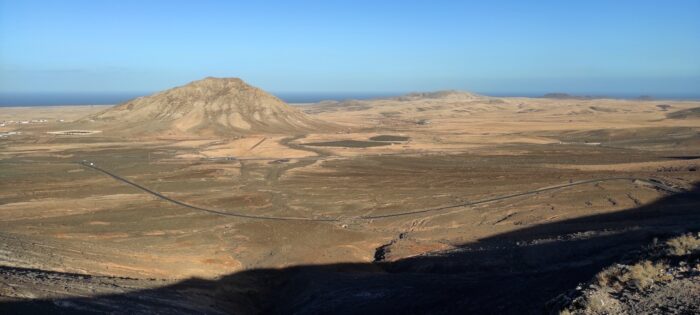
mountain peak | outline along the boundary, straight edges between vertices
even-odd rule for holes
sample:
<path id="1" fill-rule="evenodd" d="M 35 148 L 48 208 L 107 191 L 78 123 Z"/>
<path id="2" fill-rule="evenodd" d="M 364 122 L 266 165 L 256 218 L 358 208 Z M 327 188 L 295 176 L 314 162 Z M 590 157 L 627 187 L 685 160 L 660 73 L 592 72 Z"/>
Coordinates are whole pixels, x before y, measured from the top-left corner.
<path id="1" fill-rule="evenodd" d="M 256 91 L 265 92 L 247 83 L 239 78 L 226 78 L 206 77 L 204 79 L 193 81 L 184 85 L 176 87 L 166 91 L 165 92 L 182 89 L 183 90 L 190 90 L 199 89 L 203 92 L 221 92 L 222 89 L 227 89 L 231 92 Z"/>
<path id="2" fill-rule="evenodd" d="M 243 84 L 248 85 L 246 82 L 239 78 L 235 77 L 224 77 L 224 78 L 208 76 L 202 79 L 193 81 L 186 85 L 193 84 Z"/>

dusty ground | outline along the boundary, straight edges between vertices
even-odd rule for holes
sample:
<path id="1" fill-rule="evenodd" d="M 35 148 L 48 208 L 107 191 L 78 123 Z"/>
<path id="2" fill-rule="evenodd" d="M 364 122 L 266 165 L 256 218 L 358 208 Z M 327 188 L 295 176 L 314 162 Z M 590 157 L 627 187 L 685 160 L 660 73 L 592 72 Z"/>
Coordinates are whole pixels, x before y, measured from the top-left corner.
<path id="1" fill-rule="evenodd" d="M 51 121 L 56 121 L 62 119 L 66 121 L 72 121 L 103 110 L 112 106 L 109 105 L 88 105 L 86 106 L 56 106 L 22 107 L 2 107 L 0 110 L 0 121 L 19 120 L 28 120 L 45 119 Z"/>
<path id="2" fill-rule="evenodd" d="M 666 118 L 667 113 L 700 107 L 699 102 L 455 98 L 362 101 L 351 104 L 322 104 L 302 108 L 316 118 L 343 125 L 344 131 L 298 135 L 261 134 L 229 138 L 132 138 L 111 131 L 88 135 L 53 135 L 46 132 L 63 130 L 60 122 L 6 126 L 2 131 L 22 131 L 0 139 L 0 275 L 0 308 L 23 311 L 49 309 L 54 312 L 109 311 L 128 303 L 134 313 L 170 304 L 168 313 L 235 312 L 324 313 L 345 302 L 356 306 L 358 311 L 374 312 L 402 304 L 404 313 L 481 311 L 539 313 L 550 300 L 657 235 L 698 229 L 700 202 L 693 187 L 700 179 L 700 117 Z M 174 199 L 206 209 L 263 216 L 339 219 L 331 222 L 250 219 L 214 214 L 168 202 L 75 162 L 87 160 L 104 169 Z M 589 183 L 470 206 L 442 208 L 571 182 L 606 178 L 654 179 L 674 192 L 628 179 Z M 46 110 L 0 109 L 1 119 L 41 119 Z M 73 107 L 51 113 L 51 120 L 71 120 L 95 108 Z M 440 299 L 459 293 L 462 300 L 446 304 Z M 371 140 L 380 135 L 403 136 L 389 141 Z M 524 291 L 525 287 L 547 287 L 536 294 Z M 430 211 L 400 216 L 382 216 L 419 210 Z M 420 292 L 436 292 L 419 299 L 411 298 Z M 196 298 L 182 298 L 189 292 L 197 292 Z"/>

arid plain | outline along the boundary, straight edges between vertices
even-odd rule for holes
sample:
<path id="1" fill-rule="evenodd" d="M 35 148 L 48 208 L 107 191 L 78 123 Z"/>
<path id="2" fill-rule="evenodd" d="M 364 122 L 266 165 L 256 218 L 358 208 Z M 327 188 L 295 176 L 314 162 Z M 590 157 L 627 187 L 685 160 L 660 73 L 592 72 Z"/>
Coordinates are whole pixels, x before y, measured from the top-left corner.
<path id="1" fill-rule="evenodd" d="M 90 106 L 0 108 L 0 134 L 0 280 L 0 299 L 9 309 L 59 312 L 129 310 L 135 313 L 166 309 L 168 313 L 324 313 L 349 303 L 372 313 L 401 305 L 406 314 L 427 310 L 540 313 L 546 302 L 590 279 L 598 272 L 655 239 L 700 231 L 700 202 L 697 190 L 700 174 L 700 102 L 571 98 L 497 98 L 456 91 L 411 94 L 395 98 L 288 105 L 238 80 L 209 78 L 116 107 Z"/>

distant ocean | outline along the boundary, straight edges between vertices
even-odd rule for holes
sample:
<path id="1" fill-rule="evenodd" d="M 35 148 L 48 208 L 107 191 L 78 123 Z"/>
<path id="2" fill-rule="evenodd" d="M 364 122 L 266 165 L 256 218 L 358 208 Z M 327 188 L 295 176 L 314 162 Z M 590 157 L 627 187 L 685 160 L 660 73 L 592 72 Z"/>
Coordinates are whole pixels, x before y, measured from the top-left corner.
<path id="1" fill-rule="evenodd" d="M 118 104 L 142 96 L 153 94 L 153 92 L 133 92 L 131 93 L 0 93 L 0 107 L 23 106 L 47 106 L 70 105 L 105 105 Z M 371 92 L 367 93 L 359 92 L 341 92 L 337 93 L 327 92 L 282 92 L 273 94 L 288 103 L 313 103 L 328 100 L 373 99 L 400 96 L 408 92 Z M 653 99 L 666 100 L 700 100 L 700 94 L 692 95 L 651 94 Z M 540 97 L 548 93 L 482 93 L 476 92 L 480 94 L 499 97 Z M 602 95 L 613 98 L 626 98 L 631 99 L 639 97 L 639 94 L 576 93 L 570 93 L 574 95 Z"/>

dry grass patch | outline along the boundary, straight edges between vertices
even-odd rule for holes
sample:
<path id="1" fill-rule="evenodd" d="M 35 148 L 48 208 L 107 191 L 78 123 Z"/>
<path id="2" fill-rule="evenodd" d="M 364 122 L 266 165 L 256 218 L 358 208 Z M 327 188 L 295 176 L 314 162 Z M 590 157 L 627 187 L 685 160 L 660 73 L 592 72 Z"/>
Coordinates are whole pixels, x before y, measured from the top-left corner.
<path id="1" fill-rule="evenodd" d="M 692 234 L 689 233 L 682 236 L 668 240 L 666 243 L 666 254 L 673 256 L 680 256 L 691 255 L 696 253 L 700 253 L 700 239 Z"/>
<path id="2" fill-rule="evenodd" d="M 596 276 L 596 282 L 601 287 L 607 287 L 619 292 L 626 287 L 631 287 L 640 290 L 647 289 L 655 283 L 672 280 L 672 277 L 665 272 L 669 265 L 662 262 L 654 262 L 646 260 L 630 266 L 624 265 L 617 265 L 606 269 Z"/>
<path id="3" fill-rule="evenodd" d="M 700 310 L 696 297 L 687 288 L 700 285 L 698 278 L 700 274 L 700 234 L 687 233 L 660 243 L 655 242 L 633 260 L 626 260 L 624 264 L 617 264 L 609 267 L 600 272 L 589 283 L 578 288 L 573 296 L 561 295 L 551 301 L 549 305 L 561 305 L 561 307 L 552 307 L 553 314 L 609 314 L 648 313 L 640 310 L 657 310 L 658 304 L 666 307 L 674 313 L 698 313 L 694 310 Z M 680 287 L 685 288 L 683 292 L 677 291 Z"/>

